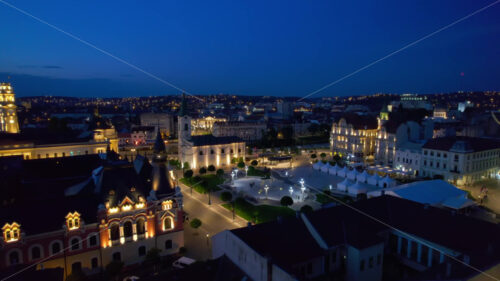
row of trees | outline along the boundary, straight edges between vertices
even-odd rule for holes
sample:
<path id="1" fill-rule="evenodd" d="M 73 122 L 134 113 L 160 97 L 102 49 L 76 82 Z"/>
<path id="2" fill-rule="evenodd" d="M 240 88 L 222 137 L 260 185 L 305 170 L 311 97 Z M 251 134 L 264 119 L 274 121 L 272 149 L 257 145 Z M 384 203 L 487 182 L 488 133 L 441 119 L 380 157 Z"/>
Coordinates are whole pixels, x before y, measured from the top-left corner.
<path id="1" fill-rule="evenodd" d="M 209 172 L 213 172 L 215 171 L 217 176 L 221 177 L 225 174 L 224 173 L 223 169 L 215 169 L 215 166 L 211 165 L 208 168 L 202 167 L 198 170 L 198 173 L 202 175 L 207 173 L 207 171 Z M 192 178 L 194 174 L 193 170 L 189 169 L 185 171 L 184 172 L 184 177 L 187 178 Z"/>

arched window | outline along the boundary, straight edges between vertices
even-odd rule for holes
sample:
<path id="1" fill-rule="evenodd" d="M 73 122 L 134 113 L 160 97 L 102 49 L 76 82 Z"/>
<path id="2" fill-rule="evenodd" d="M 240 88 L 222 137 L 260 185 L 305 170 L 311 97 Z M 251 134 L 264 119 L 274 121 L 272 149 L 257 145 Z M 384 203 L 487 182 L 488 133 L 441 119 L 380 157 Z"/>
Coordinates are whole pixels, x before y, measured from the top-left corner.
<path id="1" fill-rule="evenodd" d="M 137 234 L 139 234 L 140 235 L 145 233 L 145 222 L 144 218 L 139 218 L 136 223 L 137 230 Z"/>
<path id="2" fill-rule="evenodd" d="M 225 149 L 222 148 L 221 150 L 221 154 L 224 154 L 225 153 Z"/>
<path id="3" fill-rule="evenodd" d="M 118 240 L 120 237 L 119 225 L 117 224 L 113 224 L 110 229 L 111 234 L 111 238 L 112 242 L 114 240 Z"/>
<path id="4" fill-rule="evenodd" d="M 184 131 L 188 131 L 188 125 L 186 122 L 184 125 Z"/>
<path id="5" fill-rule="evenodd" d="M 131 237 L 133 233 L 132 228 L 132 223 L 129 221 L 128 221 L 124 223 L 124 236 L 127 237 Z"/>
<path id="6" fill-rule="evenodd" d="M 144 246 L 140 246 L 138 249 L 138 255 L 140 256 L 144 256 L 146 253 L 146 247 Z"/>
<path id="7" fill-rule="evenodd" d="M 113 261 L 121 261 L 121 254 L 120 252 L 116 252 L 114 253 L 113 253 L 112 257 Z"/>
<path id="8" fill-rule="evenodd" d="M 203 151 L 199 151 L 199 155 L 203 155 Z"/>
<path id="9" fill-rule="evenodd" d="M 76 250 L 80 249 L 80 239 L 78 238 L 74 238 L 72 239 L 71 240 L 71 250 Z"/>
<path id="10" fill-rule="evenodd" d="M 60 252 L 62 247 L 61 246 L 61 242 L 57 241 L 56 241 L 52 243 L 51 248 L 51 253 L 52 255 L 57 254 Z"/>
<path id="11" fill-rule="evenodd" d="M 172 240 L 166 240 L 165 243 L 165 249 L 172 249 Z"/>
<path id="12" fill-rule="evenodd" d="M 31 259 L 33 260 L 41 258 L 41 248 L 38 246 L 34 246 L 33 248 L 32 246 L 31 253 Z"/>
<path id="13" fill-rule="evenodd" d="M 97 234 L 90 234 L 88 240 L 88 245 L 89 247 L 93 247 L 97 245 L 98 243 L 98 238 Z"/>
<path id="14" fill-rule="evenodd" d="M 212 148 L 210 151 L 210 154 L 214 154 L 214 150 Z"/>
<path id="15" fill-rule="evenodd" d="M 20 263 L 20 256 L 18 251 L 12 251 L 9 255 L 9 261 L 10 265 L 16 265 Z"/>
<path id="16" fill-rule="evenodd" d="M 170 217 L 166 217 L 163 222 L 163 230 L 169 230 L 174 228 L 173 221 L 174 220 Z"/>

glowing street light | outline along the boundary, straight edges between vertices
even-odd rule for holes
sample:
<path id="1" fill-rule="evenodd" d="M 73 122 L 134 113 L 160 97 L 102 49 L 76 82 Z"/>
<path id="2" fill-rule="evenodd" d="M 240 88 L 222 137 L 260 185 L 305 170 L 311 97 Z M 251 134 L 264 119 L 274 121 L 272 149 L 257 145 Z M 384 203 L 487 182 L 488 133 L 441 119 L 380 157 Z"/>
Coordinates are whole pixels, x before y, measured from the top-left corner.
<path id="1" fill-rule="evenodd" d="M 247 166 L 245 166 L 246 177 L 247 175 L 248 177 L 248 171 L 249 167 Z"/>
<path id="2" fill-rule="evenodd" d="M 267 185 L 266 184 L 264 188 L 266 195 L 266 199 L 268 199 L 268 194 L 269 186 Z"/>
<path id="3" fill-rule="evenodd" d="M 290 196 L 294 195 L 293 194 L 293 190 L 294 191 L 292 186 L 289 187 Z"/>
<path id="4" fill-rule="evenodd" d="M 332 185 L 329 185 L 329 190 L 332 190 Z"/>

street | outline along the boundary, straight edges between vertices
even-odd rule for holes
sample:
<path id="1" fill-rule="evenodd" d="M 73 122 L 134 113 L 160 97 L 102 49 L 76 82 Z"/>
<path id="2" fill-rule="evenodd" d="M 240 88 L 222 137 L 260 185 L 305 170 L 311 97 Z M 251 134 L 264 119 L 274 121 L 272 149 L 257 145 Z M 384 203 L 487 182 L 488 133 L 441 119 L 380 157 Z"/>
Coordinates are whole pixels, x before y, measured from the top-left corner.
<path id="1" fill-rule="evenodd" d="M 190 188 L 180 184 L 184 197 L 184 201 L 183 208 L 189 218 L 184 224 L 184 230 L 185 246 L 187 250 L 186 256 L 198 260 L 205 260 L 211 257 L 211 237 L 216 234 L 224 230 L 237 228 L 247 226 L 246 221 L 236 216 L 234 222 L 232 218 L 232 212 L 223 208 L 220 204 L 222 203 L 215 193 L 211 197 L 212 205 L 208 205 L 208 196 L 205 194 L 200 194 L 194 191 L 191 196 Z M 195 218 L 201 219 L 202 226 L 195 230 L 188 223 Z"/>

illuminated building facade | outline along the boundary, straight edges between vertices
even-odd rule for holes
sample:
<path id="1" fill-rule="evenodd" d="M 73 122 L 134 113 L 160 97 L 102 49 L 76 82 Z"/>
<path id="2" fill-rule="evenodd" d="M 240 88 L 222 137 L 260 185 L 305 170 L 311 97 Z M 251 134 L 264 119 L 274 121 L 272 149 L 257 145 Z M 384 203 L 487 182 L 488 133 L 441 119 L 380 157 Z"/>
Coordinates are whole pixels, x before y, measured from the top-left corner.
<path id="1" fill-rule="evenodd" d="M 267 128 L 267 124 L 259 122 L 243 121 L 231 121 L 229 122 L 218 122 L 214 123 L 212 130 L 213 135 L 217 137 L 226 137 L 235 136 L 240 138 L 246 141 L 257 141 L 262 139 L 263 133 Z"/>
<path id="2" fill-rule="evenodd" d="M 173 174 L 168 170 L 164 143 L 161 137 L 154 147 L 155 154 L 152 163 L 139 155 L 133 163 L 118 160 L 117 154 L 109 150 L 105 160 L 93 155 L 63 158 L 32 160 L 22 160 L 21 168 L 29 166 L 34 162 L 44 161 L 43 165 L 63 163 L 57 178 L 50 178 L 35 184 L 37 189 L 43 189 L 44 193 L 32 194 L 35 190 L 23 181 L 19 187 L 24 195 L 15 200 L 6 200 L 0 211 L 0 223 L 2 227 L 2 238 L 0 242 L 0 270 L 5 270 L 13 265 L 21 267 L 36 264 L 36 269 L 49 268 L 63 268 L 65 277 L 77 270 L 81 270 L 87 275 L 99 272 L 112 261 L 120 261 L 127 265 L 137 264 L 143 261 L 148 251 L 154 248 L 160 249 L 162 256 L 177 253 L 184 244 L 183 235 L 183 226 L 182 195 L 173 182 Z M 83 172 L 88 176 L 83 176 L 74 171 L 86 168 L 86 164 L 93 168 L 89 174 L 88 169 Z M 98 166 L 94 161 L 101 161 Z"/>
<path id="3" fill-rule="evenodd" d="M 183 164 L 188 163 L 190 168 L 197 169 L 211 165 L 216 167 L 229 166 L 232 158 L 245 158 L 245 142 L 241 139 L 235 136 L 225 137 L 218 137 L 211 135 L 203 135 L 193 136 L 192 133 L 191 118 L 187 112 L 187 107 L 184 95 L 179 113 L 178 122 L 178 141 L 179 161 Z"/>
<path id="4" fill-rule="evenodd" d="M 17 107 L 15 104 L 15 97 L 14 92 L 10 84 L 11 83 L 0 83 L 0 132 L 15 133 L 19 133 L 19 126 L 17 116 Z"/>
<path id="5" fill-rule="evenodd" d="M 363 116 L 355 114 L 347 114 L 337 122 L 333 123 L 330 135 L 330 142 L 331 150 L 334 155 L 338 155 L 352 161 L 364 161 L 368 157 L 373 155 L 375 150 L 375 141 L 378 126 L 376 118 L 367 116 Z"/>

